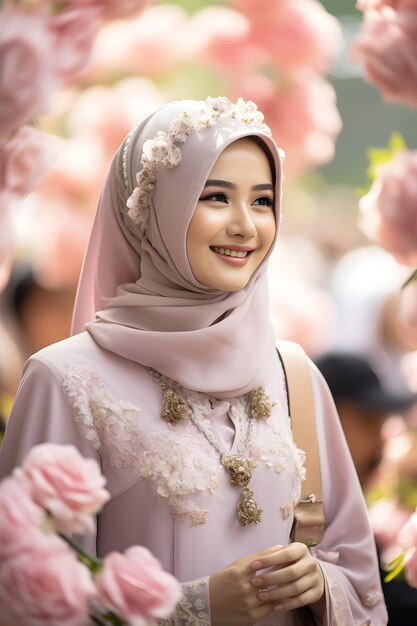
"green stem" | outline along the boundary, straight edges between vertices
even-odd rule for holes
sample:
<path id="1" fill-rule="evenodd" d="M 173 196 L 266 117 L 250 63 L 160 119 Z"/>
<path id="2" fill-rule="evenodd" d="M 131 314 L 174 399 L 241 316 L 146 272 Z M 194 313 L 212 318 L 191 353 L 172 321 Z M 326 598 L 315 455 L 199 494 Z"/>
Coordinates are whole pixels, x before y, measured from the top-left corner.
<path id="1" fill-rule="evenodd" d="M 79 560 L 83 563 L 94 573 L 98 572 L 102 568 L 102 564 L 101 560 L 95 558 L 89 554 L 78 544 L 65 534 L 59 533 L 59 535 L 77 554 Z"/>

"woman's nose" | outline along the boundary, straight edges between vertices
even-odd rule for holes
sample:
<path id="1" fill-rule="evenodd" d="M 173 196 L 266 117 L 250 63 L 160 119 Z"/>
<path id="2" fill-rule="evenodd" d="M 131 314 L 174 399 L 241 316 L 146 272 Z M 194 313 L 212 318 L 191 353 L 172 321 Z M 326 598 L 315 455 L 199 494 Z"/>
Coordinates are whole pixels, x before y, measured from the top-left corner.
<path id="1" fill-rule="evenodd" d="M 242 203 L 234 208 L 231 214 L 231 217 L 226 229 L 228 234 L 232 236 L 235 235 L 239 235 L 247 239 L 256 235 L 257 231 L 255 223 L 249 207 Z"/>

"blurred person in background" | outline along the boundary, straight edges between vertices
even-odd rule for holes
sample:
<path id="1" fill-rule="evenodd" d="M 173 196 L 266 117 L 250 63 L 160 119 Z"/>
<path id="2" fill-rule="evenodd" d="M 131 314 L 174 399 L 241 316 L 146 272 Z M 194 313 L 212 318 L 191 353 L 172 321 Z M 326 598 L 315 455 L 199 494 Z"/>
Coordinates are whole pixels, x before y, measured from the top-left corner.
<path id="1" fill-rule="evenodd" d="M 321 354 L 314 361 L 326 380 L 333 396 L 340 419 L 362 488 L 366 491 L 383 457 L 384 451 L 383 428 L 386 418 L 395 413 L 407 413 L 417 400 L 417 396 L 408 392 L 396 393 L 387 388 L 370 364 L 370 360 L 363 356 L 347 352 L 332 351 Z M 417 590 L 402 581 L 395 580 L 388 583 L 383 582 L 386 572 L 381 565 L 380 574 L 389 617 L 389 626 L 415 626 L 417 611 Z M 378 533 L 376 533 L 377 548 L 382 548 L 378 541 Z M 387 524 L 394 524 L 393 518 L 387 520 Z M 400 527 L 403 521 L 401 517 Z"/>

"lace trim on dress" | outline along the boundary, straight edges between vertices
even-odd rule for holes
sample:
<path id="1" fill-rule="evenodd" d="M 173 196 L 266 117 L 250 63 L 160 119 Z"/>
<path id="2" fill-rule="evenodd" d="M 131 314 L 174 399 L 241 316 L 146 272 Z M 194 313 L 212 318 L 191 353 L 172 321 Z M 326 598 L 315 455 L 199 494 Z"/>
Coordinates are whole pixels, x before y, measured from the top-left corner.
<path id="1" fill-rule="evenodd" d="M 224 469 L 215 450 L 210 446 L 203 434 L 188 419 L 174 426 L 163 424 L 160 431 L 152 434 L 145 432 L 138 417 L 141 408 L 117 397 L 89 366 L 70 366 L 65 373 L 63 382 L 76 413 L 75 420 L 82 423 L 87 429 L 87 438 L 101 457 L 105 457 L 112 467 L 118 469 L 130 469 L 135 477 L 149 480 L 158 496 L 170 506 L 173 518 L 180 522 L 189 522 L 193 525 L 204 524 L 208 511 L 197 506 L 187 495 L 208 490 L 212 492 L 218 487 L 224 474 Z M 292 488 L 289 501 L 282 506 L 284 518 L 289 516 L 300 497 L 301 483 L 305 475 L 305 453 L 297 448 L 293 440 L 288 416 L 276 407 L 268 421 L 255 421 L 252 441 L 249 445 L 248 454 L 255 459 L 263 462 L 277 473 L 288 471 L 292 476 Z M 211 408 L 209 398 L 203 394 L 187 390 L 187 397 L 204 431 L 212 432 L 210 416 Z M 249 421 L 246 415 L 245 396 L 230 399 L 229 413 L 235 422 L 241 442 L 248 438 Z"/>
<path id="2" fill-rule="evenodd" d="M 173 518 L 177 521 L 189 521 L 193 525 L 204 524 L 208 511 L 200 508 L 185 495 L 208 490 L 213 492 L 218 486 L 224 471 L 218 460 L 217 456 L 200 434 L 195 432 L 195 427 L 190 424 L 185 424 L 178 428 L 169 427 L 169 434 L 165 431 L 150 435 L 144 432 L 138 419 L 139 408 L 129 402 L 117 398 L 90 367 L 69 367 L 63 381 L 69 397 L 74 399 L 73 406 L 77 413 L 75 419 L 86 426 L 88 438 L 101 457 L 106 456 L 111 466 L 117 469 L 131 469 L 135 477 L 149 480 L 158 496 L 171 506 Z"/>
<path id="3" fill-rule="evenodd" d="M 174 614 L 170 619 L 164 620 L 157 620 L 158 626 L 210 626 L 211 624 L 208 585 L 208 577 L 185 583 L 182 586 L 182 595 Z"/>

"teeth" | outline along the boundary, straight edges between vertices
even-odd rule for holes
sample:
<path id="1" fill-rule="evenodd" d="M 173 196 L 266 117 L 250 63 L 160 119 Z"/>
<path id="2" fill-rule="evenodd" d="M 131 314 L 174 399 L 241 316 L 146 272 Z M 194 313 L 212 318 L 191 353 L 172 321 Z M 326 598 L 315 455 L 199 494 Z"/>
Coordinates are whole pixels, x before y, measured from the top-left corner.
<path id="1" fill-rule="evenodd" d="M 214 251 L 220 254 L 229 256 L 233 257 L 242 258 L 246 257 L 248 253 L 247 251 L 239 251 L 227 249 L 219 247 L 213 246 Z"/>

